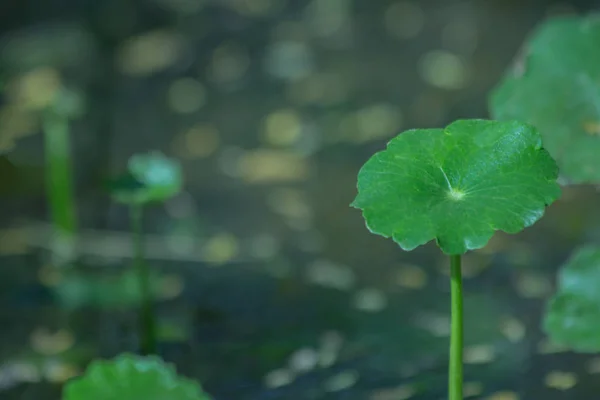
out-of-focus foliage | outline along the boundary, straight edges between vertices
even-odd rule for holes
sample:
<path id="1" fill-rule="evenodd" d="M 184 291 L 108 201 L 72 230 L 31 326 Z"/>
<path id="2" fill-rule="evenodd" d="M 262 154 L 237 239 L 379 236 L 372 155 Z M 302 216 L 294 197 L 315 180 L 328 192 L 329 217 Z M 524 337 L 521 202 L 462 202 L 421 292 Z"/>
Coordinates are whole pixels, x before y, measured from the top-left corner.
<path id="1" fill-rule="evenodd" d="M 541 25 L 524 46 L 521 58 L 491 96 L 491 111 L 493 116 L 502 119 L 516 119 L 526 121 L 536 126 L 544 136 L 544 145 L 557 160 L 563 176 L 571 183 L 600 183 L 600 83 L 600 15 L 593 14 L 585 17 L 568 17 L 553 19 Z"/>
<path id="2" fill-rule="evenodd" d="M 559 275 L 558 291 L 549 302 L 544 321 L 544 327 L 549 336 L 557 343 L 582 352 L 600 352 L 600 247 L 588 246 L 578 250 L 562 268 Z"/>
<path id="3" fill-rule="evenodd" d="M 97 54 L 95 39 L 87 29 L 80 25 L 58 23 L 54 24 L 39 24 L 34 29 L 28 28 L 17 30 L 3 36 L 0 40 L 0 65 L 2 72 L 0 91 L 5 101 L 0 106 L 0 151 L 12 149 L 17 139 L 40 132 L 44 112 L 51 111 L 67 118 L 76 118 L 82 115 L 85 110 L 82 89 L 89 76 L 90 67 L 94 64 Z"/>
<path id="4" fill-rule="evenodd" d="M 115 201 L 127 204 L 144 204 L 152 202 L 160 202 L 165 201 L 179 193 L 181 190 L 183 183 L 181 167 L 177 161 L 168 158 L 158 152 L 153 152 L 148 154 L 132 156 L 129 161 L 127 173 L 120 177 L 110 183 L 110 188 L 111 194 Z"/>
<path id="5" fill-rule="evenodd" d="M 5 88 L 0 87 L 0 91 L 8 101 L 0 107 L 0 151 L 7 151 L 13 148 L 17 140 L 40 131 L 48 116 L 52 118 L 56 115 L 61 118 L 70 119 L 75 119 L 82 116 L 85 111 L 85 104 L 82 93 L 66 87 L 57 70 L 49 67 L 39 67 L 13 77 Z"/>

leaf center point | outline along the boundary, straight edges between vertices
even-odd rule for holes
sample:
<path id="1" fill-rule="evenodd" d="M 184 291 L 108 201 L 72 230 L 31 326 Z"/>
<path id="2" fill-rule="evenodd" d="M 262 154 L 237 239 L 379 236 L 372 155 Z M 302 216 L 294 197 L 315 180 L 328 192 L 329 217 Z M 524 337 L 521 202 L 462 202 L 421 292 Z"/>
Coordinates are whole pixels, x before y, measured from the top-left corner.
<path id="1" fill-rule="evenodd" d="M 448 192 L 448 197 L 453 200 L 458 201 L 463 199 L 466 193 L 458 189 L 452 188 L 450 188 Z"/>

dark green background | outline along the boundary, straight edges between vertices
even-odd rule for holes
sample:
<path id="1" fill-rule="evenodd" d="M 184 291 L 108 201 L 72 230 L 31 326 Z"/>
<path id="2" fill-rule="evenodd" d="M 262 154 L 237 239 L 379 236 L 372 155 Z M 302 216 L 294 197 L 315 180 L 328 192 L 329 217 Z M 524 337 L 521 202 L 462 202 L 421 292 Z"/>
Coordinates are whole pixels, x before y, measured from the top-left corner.
<path id="1" fill-rule="evenodd" d="M 431 244 L 406 254 L 390 241 L 369 234 L 358 211 L 350 208 L 359 167 L 393 135 L 406 128 L 441 127 L 458 118 L 487 118 L 487 92 L 497 83 L 533 27 L 552 13 L 584 12 L 598 5 L 593 2 L 508 1 L 412 1 L 423 14 L 423 25 L 416 35 L 401 40 L 392 36 L 383 21 L 391 0 L 328 0 L 345 8 L 321 8 L 326 27 L 341 17 L 348 34 L 320 38 L 304 17 L 308 1 L 278 0 L 281 6 L 263 15 L 244 11 L 276 0 L 206 0 L 193 14 L 176 11 L 185 0 L 3 0 L 0 5 L 0 82 L 8 85 L 28 70 L 32 58 L 59 70 L 66 85 L 86 94 L 86 113 L 71 125 L 81 243 L 75 268 L 88 286 L 96 282 L 99 302 L 127 302 L 128 286 L 101 282 L 108 276 L 118 276 L 129 263 L 126 237 L 127 209 L 111 203 L 102 186 L 104 179 L 123 170 L 130 154 L 157 149 L 182 160 L 186 178 L 186 193 L 168 205 L 149 208 L 144 223 L 152 241 L 149 261 L 156 272 L 181 278 L 185 288 L 175 297 L 159 302 L 160 321 L 170 321 L 181 334 L 162 343 L 161 353 L 184 374 L 199 379 L 216 399 L 384 399 L 387 390 L 411 384 L 417 399 L 445 399 L 447 337 L 431 333 L 448 316 L 449 290 L 445 257 Z M 542 222 L 516 236 L 498 235 L 487 250 L 466 256 L 466 343 L 496 351 L 490 361 L 465 366 L 466 381 L 484 385 L 479 398 L 506 391 L 517 393 L 521 399 L 593 399 L 600 391 L 599 380 L 587 368 L 592 357 L 563 352 L 545 355 L 539 348 L 544 339 L 539 327 L 546 298 L 552 294 L 556 270 L 579 243 L 600 241 L 600 195 L 593 187 L 566 188 L 563 199 L 551 207 Z M 68 367 L 82 368 L 93 357 L 108 357 L 135 348 L 135 313 L 126 307 L 101 311 L 94 307 L 67 311 L 48 282 L 49 266 L 41 136 L 35 129 L 0 160 L 0 399 L 59 399 L 61 378 Z M 274 77 L 266 66 L 271 46 L 281 41 L 281 33 L 306 44 L 313 61 L 304 71 L 309 75 L 322 74 L 331 85 L 322 95 L 329 101 L 300 103 L 290 94 L 290 82 Z M 123 74 L 116 59 L 129 39 L 157 30 L 168 30 L 184 37 L 186 48 L 169 67 L 143 77 Z M 290 384 L 272 390 L 263 383 L 268 372 L 288 366 L 292 354 L 311 354 L 332 331 L 343 340 L 335 364 L 301 373 Z M 422 57 L 437 49 L 459 55 L 467 67 L 465 84 L 456 89 L 437 88 L 419 74 Z M 306 168 L 300 179 L 255 183 L 231 172 L 238 158 L 265 147 L 294 158 L 274 163 L 266 169 L 296 175 Z M 300 115 L 303 129 L 295 145 L 279 148 L 263 141 L 264 118 L 283 108 Z M 382 127 L 383 137 L 357 142 L 356 113 L 381 103 L 402 114 L 402 123 Z M 169 85 L 187 76 L 203 83 L 207 101 L 196 113 L 178 114 L 167 104 Z M 218 145 L 207 157 L 188 157 L 181 151 L 182 134 L 196 124 L 211 125 L 217 133 Z M 224 83 L 211 78 L 211 62 L 224 49 L 233 49 L 246 60 L 238 79 Z M 240 252 L 216 267 L 201 251 L 216 236 L 227 246 L 232 236 Z M 404 264 L 417 265 L 428 281 L 418 290 L 397 284 Z M 578 384 L 565 392 L 547 387 L 547 375 L 557 371 L 577 374 Z M 360 293 L 386 299 L 384 308 L 376 312 L 363 312 L 353 305 Z M 525 335 L 513 342 L 502 333 L 507 320 L 519 320 Z M 340 289 L 318 286 L 306 276 L 316 265 L 321 272 Z M 336 378 L 358 377 L 346 390 L 330 390 Z M 71 333 L 74 343 L 60 351 L 60 330 Z M 191 239 L 188 251 L 177 252 L 167 243 Z M 46 329 L 46 351 L 41 350 L 39 329 Z M 11 99 L 3 95 L 0 110 L 10 106 Z M 293 69 L 303 67 L 301 58 L 287 65 Z M 354 280 L 350 288 L 343 285 L 349 274 Z M 31 379 L 32 367 L 42 379 Z M 477 37 L 475 48 L 468 40 Z"/>

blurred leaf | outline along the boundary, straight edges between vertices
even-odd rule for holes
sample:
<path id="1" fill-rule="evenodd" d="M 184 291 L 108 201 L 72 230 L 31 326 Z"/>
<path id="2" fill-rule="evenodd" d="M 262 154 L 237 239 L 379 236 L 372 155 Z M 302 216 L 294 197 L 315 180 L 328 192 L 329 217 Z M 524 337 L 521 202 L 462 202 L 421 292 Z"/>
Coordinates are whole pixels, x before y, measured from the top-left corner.
<path id="1" fill-rule="evenodd" d="M 563 266 L 559 276 L 559 284 L 558 291 L 549 302 L 544 321 L 544 329 L 554 342 L 582 352 L 596 352 L 600 350 L 600 247 L 589 246 L 578 250 L 572 258 Z"/>
<path id="2" fill-rule="evenodd" d="M 107 187 L 115 201 L 128 204 L 131 203 L 135 203 L 137 193 L 142 193 L 146 187 L 132 175 L 128 173 L 126 173 L 118 177 L 111 179 L 108 183 Z"/>
<path id="3" fill-rule="evenodd" d="M 158 152 L 153 152 L 148 154 L 132 156 L 129 161 L 127 173 L 110 182 L 109 188 L 115 201 L 127 204 L 144 204 L 152 202 L 160 202 L 165 201 L 179 193 L 183 185 L 183 180 L 181 167 L 177 161 L 168 158 Z"/>
<path id="4" fill-rule="evenodd" d="M 554 342 L 560 345 L 568 346 L 574 350 L 582 352 L 596 352 L 600 351 L 600 304 L 572 293 L 562 293 L 558 292 L 550 301 L 544 322 L 544 329 Z"/>
<path id="5" fill-rule="evenodd" d="M 443 129 L 410 130 L 401 134 L 389 142 L 386 150 L 376 154 L 363 166 L 358 177 L 358 195 L 352 205 L 363 210 L 363 215 L 371 232 L 394 239 L 404 250 L 411 250 L 434 239 L 446 254 L 459 254 L 485 246 L 496 229 L 514 234 L 536 222 L 543 214 L 545 207 L 559 197 L 560 189 L 556 181 L 558 172 L 555 162 L 541 146 L 541 138 L 535 127 L 517 122 L 503 122 L 479 120 L 460 120 Z"/>
<path id="6" fill-rule="evenodd" d="M 559 275 L 559 290 L 564 293 L 573 293 L 579 296 L 588 298 L 591 300 L 600 302 L 600 292 L 598 289 L 600 286 L 600 247 L 591 246 L 587 246 L 578 250 L 574 255 L 562 268 Z"/>
<path id="7" fill-rule="evenodd" d="M 188 400 L 210 400 L 209 396 L 203 392 L 199 384 L 189 379 L 178 376 L 173 366 L 165 363 L 158 357 L 142 357 L 128 354 L 124 354 L 111 361 L 98 360 L 91 363 L 84 376 L 70 382 L 66 385 L 63 395 L 63 400 L 163 400 L 167 399 Z"/>
<path id="8" fill-rule="evenodd" d="M 518 65 L 492 93 L 490 103 L 491 113 L 495 118 L 523 120 L 536 126 L 544 137 L 544 143 L 551 155 L 557 159 L 562 175 L 573 183 L 587 183 L 600 182 L 600 162 L 598 156 L 600 152 L 600 50 L 600 18 L 597 14 L 586 17 L 567 17 L 550 20 L 539 28 L 527 44 L 524 65 Z"/>

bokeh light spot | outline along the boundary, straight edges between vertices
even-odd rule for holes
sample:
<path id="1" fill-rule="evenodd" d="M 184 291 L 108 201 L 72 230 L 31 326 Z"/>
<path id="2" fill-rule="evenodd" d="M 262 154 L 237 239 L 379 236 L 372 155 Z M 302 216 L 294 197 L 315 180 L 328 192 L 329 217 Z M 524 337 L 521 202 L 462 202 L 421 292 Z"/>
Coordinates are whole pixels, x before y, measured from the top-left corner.
<path id="1" fill-rule="evenodd" d="M 267 144 L 278 146 L 289 146 L 298 140 L 302 131 L 301 118 L 294 110 L 288 109 L 273 112 L 267 116 L 264 121 L 264 139 Z"/>
<path id="2" fill-rule="evenodd" d="M 552 371 L 546 375 L 544 381 L 546 386 L 558 390 L 568 390 L 574 387 L 577 383 L 577 377 L 574 373 L 561 371 Z"/>
<path id="3" fill-rule="evenodd" d="M 167 96 L 169 106 L 175 113 L 186 114 L 198 112 L 205 104 L 207 95 L 206 89 L 202 83 L 192 78 L 183 78 L 173 82 L 169 87 Z"/>
<path id="4" fill-rule="evenodd" d="M 463 88 L 467 82 L 467 69 L 465 63 L 461 58 L 454 54 L 443 50 L 434 50 L 423 55 L 419 61 L 419 72 L 423 80 L 430 85 L 438 88 L 450 90 L 455 90 Z"/>
<path id="5" fill-rule="evenodd" d="M 136 76 L 147 76 L 164 70 L 176 64 L 180 59 L 185 47 L 183 39 L 179 34 L 167 31 L 152 31 L 129 39 L 119 48 L 117 56 L 117 63 L 120 69 L 124 74 Z"/>
<path id="6" fill-rule="evenodd" d="M 205 124 L 201 123 L 191 127 L 185 132 L 177 136 L 173 144 L 174 150 L 179 157 L 189 159 L 205 158 L 213 154 L 219 148 L 220 138 L 217 128 L 210 124 Z"/>

